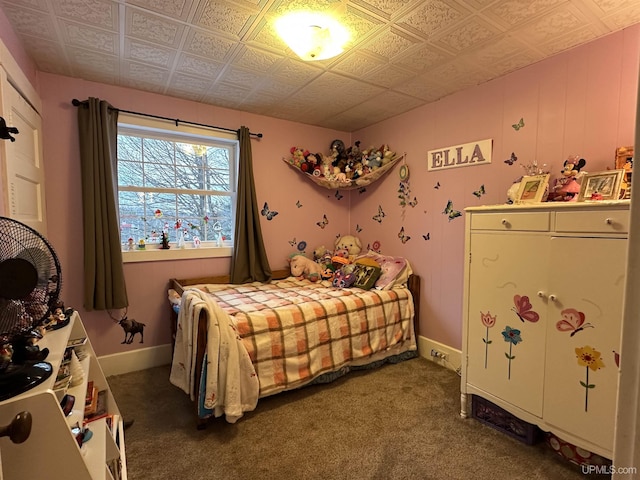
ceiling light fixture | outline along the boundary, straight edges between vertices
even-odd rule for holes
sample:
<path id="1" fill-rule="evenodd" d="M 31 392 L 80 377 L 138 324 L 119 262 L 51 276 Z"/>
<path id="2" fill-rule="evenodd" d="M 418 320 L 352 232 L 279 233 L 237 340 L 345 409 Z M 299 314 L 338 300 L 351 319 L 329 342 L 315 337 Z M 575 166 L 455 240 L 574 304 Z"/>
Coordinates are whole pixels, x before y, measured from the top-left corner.
<path id="1" fill-rule="evenodd" d="M 325 60 L 336 56 L 344 51 L 344 47 L 350 36 L 346 28 L 333 18 L 327 15 L 304 12 L 299 12 L 286 15 L 278 19 L 275 24 L 276 30 L 285 42 L 302 60 L 309 61 Z"/>

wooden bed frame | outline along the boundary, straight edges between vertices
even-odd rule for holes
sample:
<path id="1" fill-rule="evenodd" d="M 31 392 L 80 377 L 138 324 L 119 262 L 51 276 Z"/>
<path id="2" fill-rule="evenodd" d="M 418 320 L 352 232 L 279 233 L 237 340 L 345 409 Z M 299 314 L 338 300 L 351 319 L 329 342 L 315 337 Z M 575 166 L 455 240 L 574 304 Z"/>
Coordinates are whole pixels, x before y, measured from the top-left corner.
<path id="1" fill-rule="evenodd" d="M 206 351 L 206 346 L 208 335 L 208 331 L 206 317 L 202 314 L 198 321 L 198 327 L 196 351 L 196 355 L 193 384 L 198 388 L 199 382 L 199 378 Z M 186 287 L 191 285 L 204 284 L 231 284 L 230 275 L 219 275 L 221 276 L 203 277 L 184 279 L 170 279 L 170 283 L 169 288 L 174 289 L 181 297 Z M 420 291 L 421 280 L 418 275 L 413 274 L 408 277 L 407 286 L 412 295 L 414 304 L 414 330 L 417 342 L 419 331 Z M 174 309 L 171 307 L 171 320 L 170 324 L 172 344 L 172 353 L 174 347 L 178 316 Z M 290 269 L 285 269 L 272 271 L 272 280 L 278 280 L 287 278 L 291 276 Z M 197 429 L 205 429 L 208 419 L 201 419 L 198 414 L 197 400 L 194 404 L 196 409 Z"/>

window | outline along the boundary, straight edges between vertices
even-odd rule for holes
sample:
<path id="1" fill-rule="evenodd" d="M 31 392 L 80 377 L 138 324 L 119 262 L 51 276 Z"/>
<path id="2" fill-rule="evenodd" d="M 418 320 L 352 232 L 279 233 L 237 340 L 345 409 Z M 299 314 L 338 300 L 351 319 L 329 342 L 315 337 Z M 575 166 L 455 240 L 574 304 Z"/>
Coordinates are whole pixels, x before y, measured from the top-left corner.
<path id="1" fill-rule="evenodd" d="M 180 126 L 176 127 L 169 122 L 139 118 L 121 113 L 119 118 L 117 147 L 118 159 L 118 194 L 122 244 L 125 251 L 129 249 L 139 250 L 139 245 L 144 242 L 145 250 L 159 250 L 164 232 L 171 243 L 171 249 L 184 245 L 185 249 L 193 248 L 199 243 L 201 247 L 232 246 L 235 223 L 236 183 L 235 173 L 238 161 L 238 143 L 235 136 L 221 134 L 205 128 Z"/>

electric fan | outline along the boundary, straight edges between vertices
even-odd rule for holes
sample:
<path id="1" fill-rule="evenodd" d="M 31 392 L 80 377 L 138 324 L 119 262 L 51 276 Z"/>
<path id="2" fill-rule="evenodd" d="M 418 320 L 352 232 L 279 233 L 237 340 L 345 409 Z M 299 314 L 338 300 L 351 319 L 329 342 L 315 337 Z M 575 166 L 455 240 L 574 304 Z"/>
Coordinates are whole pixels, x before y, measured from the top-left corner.
<path id="1" fill-rule="evenodd" d="M 43 361 L 48 353 L 48 349 L 40 350 L 35 343 L 40 336 L 38 328 L 46 321 L 58 302 L 61 286 L 61 270 L 57 256 L 48 241 L 34 229 L 18 221 L 0 216 L 0 401 L 22 393 L 46 380 L 52 373 L 52 365 Z"/>

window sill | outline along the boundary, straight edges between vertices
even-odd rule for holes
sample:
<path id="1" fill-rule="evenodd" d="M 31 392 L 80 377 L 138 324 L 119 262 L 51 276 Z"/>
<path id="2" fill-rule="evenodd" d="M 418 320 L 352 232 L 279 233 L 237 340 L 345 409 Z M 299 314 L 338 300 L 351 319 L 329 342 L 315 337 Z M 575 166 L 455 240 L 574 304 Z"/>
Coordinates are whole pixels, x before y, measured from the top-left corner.
<path id="1" fill-rule="evenodd" d="M 159 249 L 157 246 L 149 247 L 143 250 L 122 251 L 123 263 L 149 262 L 154 261 L 184 260 L 189 259 L 211 258 L 220 257 L 230 257 L 232 254 L 232 247 L 216 247 L 184 248 L 182 249 L 174 247 L 168 250 Z"/>

